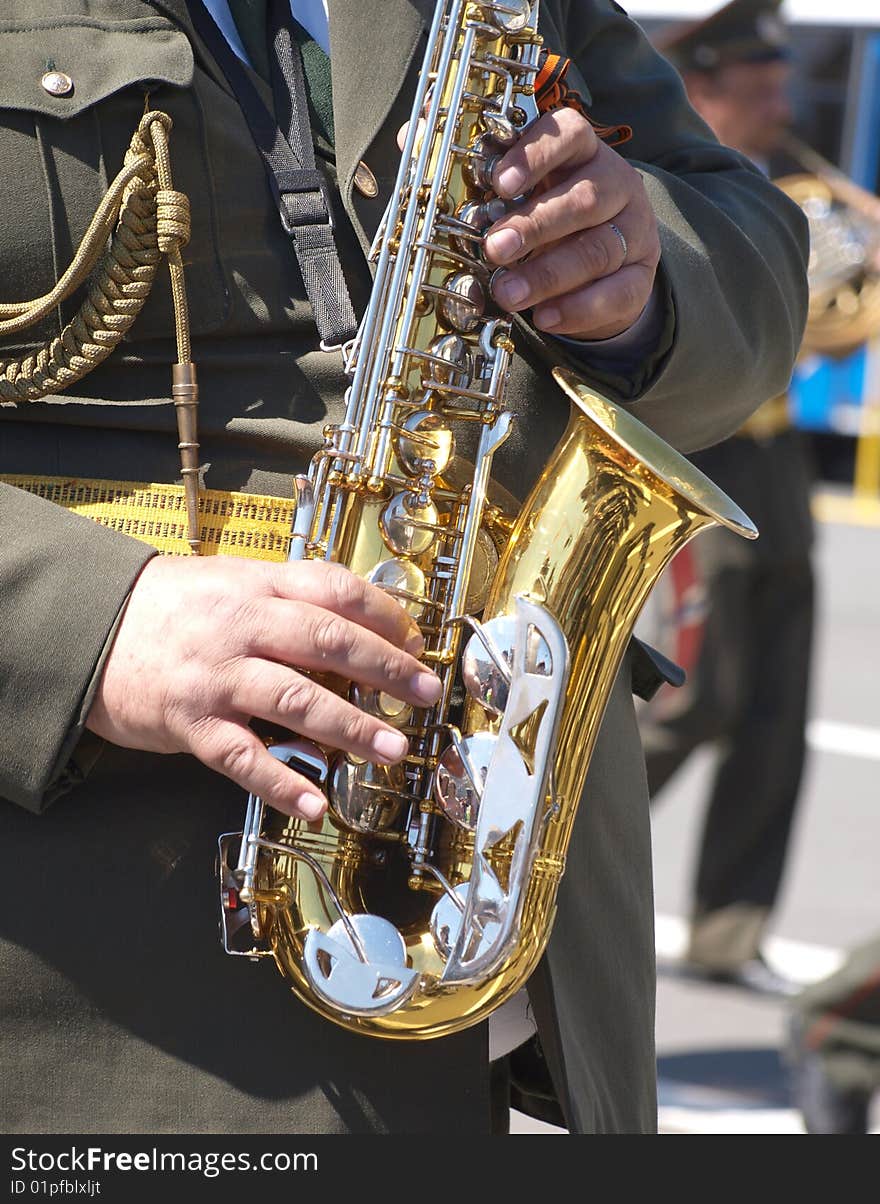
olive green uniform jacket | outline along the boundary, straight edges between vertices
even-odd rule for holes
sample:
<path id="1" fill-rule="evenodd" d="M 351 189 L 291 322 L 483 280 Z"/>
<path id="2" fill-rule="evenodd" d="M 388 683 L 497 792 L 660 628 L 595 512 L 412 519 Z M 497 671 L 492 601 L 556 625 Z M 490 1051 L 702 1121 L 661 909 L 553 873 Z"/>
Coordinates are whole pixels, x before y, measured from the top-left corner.
<path id="1" fill-rule="evenodd" d="M 0 780 L 4 905 L 0 911 L 0 1029 L 3 1123 L 11 1131 L 282 1132 L 480 1132 L 489 1126 L 485 1025 L 441 1041 L 389 1048 L 322 1022 L 294 1000 L 273 968 L 226 958 L 216 942 L 215 836 L 241 826 L 243 792 L 185 756 L 149 756 L 107 746 L 98 759 L 81 725 L 108 636 L 150 548 L 0 484 Z M 0 250 L 3 301 L 41 295 L 64 269 L 144 110 L 144 94 L 173 117 L 171 152 L 176 184 L 191 196 L 194 218 L 186 269 L 203 398 L 200 429 L 206 486 L 285 494 L 341 408 L 339 357 L 321 354 L 290 245 L 282 232 L 241 109 L 190 25 L 183 0 L 10 0 L 0 19 Z M 574 78 L 601 123 L 629 123 L 635 135 L 622 150 L 642 171 L 662 230 L 664 332 L 653 355 L 623 373 L 586 369 L 591 381 L 684 451 L 704 446 L 732 432 L 759 401 L 785 387 L 804 323 L 805 235 L 799 213 L 739 156 L 718 146 L 686 105 L 678 79 L 610 0 L 547 0 L 541 22 L 548 43 L 576 60 Z M 611 699 L 577 822 L 554 934 L 539 979 L 543 1035 L 573 1131 L 650 1133 L 655 1127 L 653 906 L 647 794 L 627 674 L 622 674 Z M 0 471 L 173 482 L 177 455 L 169 383 L 172 319 L 167 289 L 161 281 L 122 347 L 69 394 L 0 410 Z M 396 169 L 395 132 L 409 114 L 429 4 L 412 0 L 330 0 L 341 249 L 357 305 L 370 284 L 362 252 L 380 218 Z M 513 373 L 509 400 L 520 421 L 498 464 L 500 482 L 521 495 L 546 459 L 568 416 L 545 367 L 561 350 L 535 340 Z M 75 89 L 63 98 L 46 93 L 39 80 L 50 67 L 70 73 Z M 380 181 L 375 200 L 355 192 L 352 175 L 362 158 Z M 36 343 L 57 332 L 70 311 L 64 306 L 27 335 Z M 4 345 L 3 358 L 31 344 Z"/>

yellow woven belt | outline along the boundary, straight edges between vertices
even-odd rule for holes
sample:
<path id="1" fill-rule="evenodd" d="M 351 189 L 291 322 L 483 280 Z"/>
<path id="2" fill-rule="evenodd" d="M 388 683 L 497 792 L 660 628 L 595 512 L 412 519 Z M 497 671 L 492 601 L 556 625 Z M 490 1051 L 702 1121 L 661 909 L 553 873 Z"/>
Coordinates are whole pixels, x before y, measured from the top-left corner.
<path id="1" fill-rule="evenodd" d="M 781 394 L 762 404 L 746 421 L 735 434 L 759 440 L 767 440 L 792 426 L 789 402 L 787 394 Z"/>
<path id="2" fill-rule="evenodd" d="M 22 474 L 2 476 L 2 480 L 154 547 L 164 554 L 188 554 L 186 504 L 183 486 L 55 477 L 40 477 Z M 281 562 L 287 557 L 292 521 L 297 503 L 292 499 L 201 489 L 199 496 L 200 553 L 204 555 L 221 554 Z"/>

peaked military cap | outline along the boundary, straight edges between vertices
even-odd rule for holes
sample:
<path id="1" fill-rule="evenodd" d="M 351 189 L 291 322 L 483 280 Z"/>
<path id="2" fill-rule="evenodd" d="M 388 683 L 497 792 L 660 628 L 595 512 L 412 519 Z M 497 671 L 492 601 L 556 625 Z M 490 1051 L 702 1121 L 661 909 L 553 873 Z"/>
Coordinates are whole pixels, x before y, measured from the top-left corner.
<path id="1" fill-rule="evenodd" d="M 655 42 L 657 49 L 681 71 L 710 71 L 730 63 L 770 61 L 788 56 L 788 38 L 786 26 L 779 12 L 783 0 L 731 0 L 727 4 L 702 20 L 676 26 L 658 36 Z"/>

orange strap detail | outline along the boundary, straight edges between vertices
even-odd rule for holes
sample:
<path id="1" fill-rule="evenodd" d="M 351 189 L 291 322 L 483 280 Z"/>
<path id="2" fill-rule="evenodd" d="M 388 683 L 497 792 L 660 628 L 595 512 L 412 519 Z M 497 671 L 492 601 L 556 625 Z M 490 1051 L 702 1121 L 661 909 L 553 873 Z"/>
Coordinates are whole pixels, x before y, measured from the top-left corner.
<path id="1" fill-rule="evenodd" d="M 597 135 L 611 146 L 617 146 L 632 139 L 632 127 L 623 124 L 615 125 L 603 125 L 593 120 L 587 112 L 580 94 L 566 84 L 566 77 L 572 60 L 545 51 L 542 55 L 542 64 L 535 81 L 535 95 L 539 112 L 544 113 L 564 107 L 574 108 L 590 123 Z"/>

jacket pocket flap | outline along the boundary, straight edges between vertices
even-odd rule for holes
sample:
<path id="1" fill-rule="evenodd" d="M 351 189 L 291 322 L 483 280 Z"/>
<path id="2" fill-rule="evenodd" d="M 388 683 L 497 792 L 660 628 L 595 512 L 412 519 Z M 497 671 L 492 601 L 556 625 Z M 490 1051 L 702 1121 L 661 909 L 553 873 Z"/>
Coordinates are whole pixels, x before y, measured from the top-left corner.
<path id="1" fill-rule="evenodd" d="M 187 36 L 169 21 L 160 18 L 114 21 L 102 21 L 86 17 L 66 16 L 60 19 L 37 19 L 30 21 L 0 21 L 0 108 L 30 111 L 57 118 L 70 118 L 129 85 L 154 82 L 189 87 L 193 77 L 193 53 Z M 73 86 L 63 95 L 52 94 L 41 81 L 49 72 L 59 72 L 69 77 Z"/>

